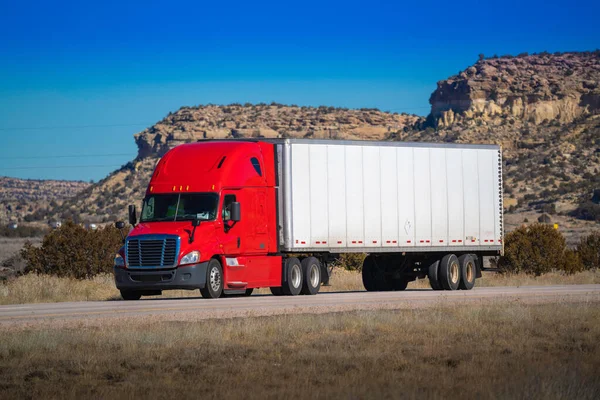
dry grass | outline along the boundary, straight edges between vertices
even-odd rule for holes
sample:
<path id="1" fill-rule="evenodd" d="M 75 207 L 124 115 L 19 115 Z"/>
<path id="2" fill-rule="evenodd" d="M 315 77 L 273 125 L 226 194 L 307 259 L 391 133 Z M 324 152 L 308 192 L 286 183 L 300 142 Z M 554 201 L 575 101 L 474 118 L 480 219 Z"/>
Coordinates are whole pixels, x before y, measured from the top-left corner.
<path id="1" fill-rule="evenodd" d="M 440 307 L 424 310 L 384 311 L 315 315 L 300 315 L 193 322 L 154 322 L 109 324 L 104 326 L 51 329 L 29 328 L 0 331 L 0 398 L 216 398 L 467 398 L 562 398 L 595 399 L 600 398 L 600 309 L 593 303 L 527 306 L 513 302 L 484 306 Z"/>
<path id="2" fill-rule="evenodd" d="M 105 300 L 120 299 L 120 295 L 114 284 L 112 275 L 102 275 L 90 280 L 81 280 L 29 274 L 8 281 L 4 284 L 0 283 L 0 304 L 14 304 L 77 301 Z M 571 275 L 566 275 L 559 273 L 551 273 L 538 277 L 526 275 L 503 275 L 493 272 L 483 272 L 483 278 L 477 280 L 476 285 L 481 287 L 490 286 L 532 286 L 566 284 L 600 284 L 600 271 L 588 271 Z M 331 281 L 331 286 L 322 287 L 321 291 L 325 292 L 364 291 L 360 273 L 341 269 L 334 269 Z M 199 291 L 174 290 L 164 292 L 163 296 L 151 296 L 156 298 L 165 297 L 173 298 L 182 297 L 200 297 Z M 410 282 L 408 289 L 430 289 L 429 283 L 427 279 Z M 254 294 L 270 294 L 269 289 L 257 289 Z"/>
<path id="3" fill-rule="evenodd" d="M 0 304 L 46 303 L 51 302 L 85 301 L 96 300 L 106 300 L 119 297 L 119 293 L 115 286 L 112 275 L 105 275 L 99 276 L 91 280 L 78 280 L 70 278 L 60 278 L 52 276 L 43 275 L 27 274 L 0 284 Z"/>

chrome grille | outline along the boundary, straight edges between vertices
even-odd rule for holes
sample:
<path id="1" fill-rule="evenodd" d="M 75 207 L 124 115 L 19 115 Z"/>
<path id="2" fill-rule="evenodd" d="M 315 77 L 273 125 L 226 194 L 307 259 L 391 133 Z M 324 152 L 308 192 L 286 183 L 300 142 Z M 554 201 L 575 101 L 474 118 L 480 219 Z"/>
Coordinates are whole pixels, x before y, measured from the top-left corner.
<path id="1" fill-rule="evenodd" d="M 148 235 L 147 237 L 141 236 L 135 237 L 127 240 L 126 252 L 127 260 L 127 266 L 130 268 L 150 268 L 173 267 L 176 265 L 179 246 L 179 242 L 177 237 L 169 236 Z"/>

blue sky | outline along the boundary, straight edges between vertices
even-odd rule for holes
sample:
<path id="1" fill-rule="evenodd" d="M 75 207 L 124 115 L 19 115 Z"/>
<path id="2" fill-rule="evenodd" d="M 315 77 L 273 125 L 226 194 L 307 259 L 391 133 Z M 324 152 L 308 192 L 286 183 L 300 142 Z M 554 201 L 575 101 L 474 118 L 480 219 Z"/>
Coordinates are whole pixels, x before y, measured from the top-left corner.
<path id="1" fill-rule="evenodd" d="M 517 54 L 523 52 L 593 50 L 600 47 L 600 32 L 597 28 L 600 2 L 588 1 L 421 2 L 365 1 L 238 2 L 108 1 L 94 3 L 78 1 L 28 2 L 0 0 L 0 137 L 0 174 L 25 178 L 99 180 L 137 154 L 132 136 L 183 105 L 242 102 L 276 102 L 304 105 L 329 105 L 349 107 L 370 107 L 426 115 L 429 110 L 428 99 L 437 82 L 476 62 L 478 54 Z"/>

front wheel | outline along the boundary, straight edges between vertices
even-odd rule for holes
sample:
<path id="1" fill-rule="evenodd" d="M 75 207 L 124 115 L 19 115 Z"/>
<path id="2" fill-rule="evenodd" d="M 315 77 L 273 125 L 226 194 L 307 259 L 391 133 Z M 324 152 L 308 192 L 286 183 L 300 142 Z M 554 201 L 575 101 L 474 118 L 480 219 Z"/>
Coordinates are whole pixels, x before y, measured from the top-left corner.
<path id="1" fill-rule="evenodd" d="M 201 294 L 203 298 L 212 299 L 220 297 L 223 292 L 223 273 L 221 265 L 219 261 L 215 259 L 211 259 L 208 264 L 206 282 L 204 288 L 200 289 Z"/>

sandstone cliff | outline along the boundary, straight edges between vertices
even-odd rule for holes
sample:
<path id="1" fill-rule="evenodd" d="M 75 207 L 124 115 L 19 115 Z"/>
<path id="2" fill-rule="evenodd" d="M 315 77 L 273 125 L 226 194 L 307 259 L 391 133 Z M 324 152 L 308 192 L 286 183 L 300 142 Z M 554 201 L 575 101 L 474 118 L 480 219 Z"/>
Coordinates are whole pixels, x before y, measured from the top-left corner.
<path id="1" fill-rule="evenodd" d="M 225 139 L 246 137 L 283 138 L 287 137 L 306 138 L 381 140 L 406 126 L 412 126 L 419 117 L 406 114 L 392 114 L 373 109 L 355 110 L 331 107 L 298 107 L 273 103 L 271 104 L 214 106 L 183 107 L 156 124 L 134 136 L 139 150 L 138 155 L 139 159 L 155 155 L 161 156 L 170 148 L 182 143 L 193 142 L 204 139 Z"/>
<path id="2" fill-rule="evenodd" d="M 447 127 L 456 122 L 470 121 L 474 124 L 478 121 L 488 121 L 498 118 L 512 118 L 530 122 L 537 125 L 546 122 L 557 121 L 562 124 L 569 123 L 583 115 L 590 115 L 600 110 L 600 52 L 596 52 L 523 55 L 516 57 L 507 56 L 499 58 L 483 59 L 455 76 L 439 82 L 430 99 L 431 107 L 431 115 L 437 126 Z"/>

